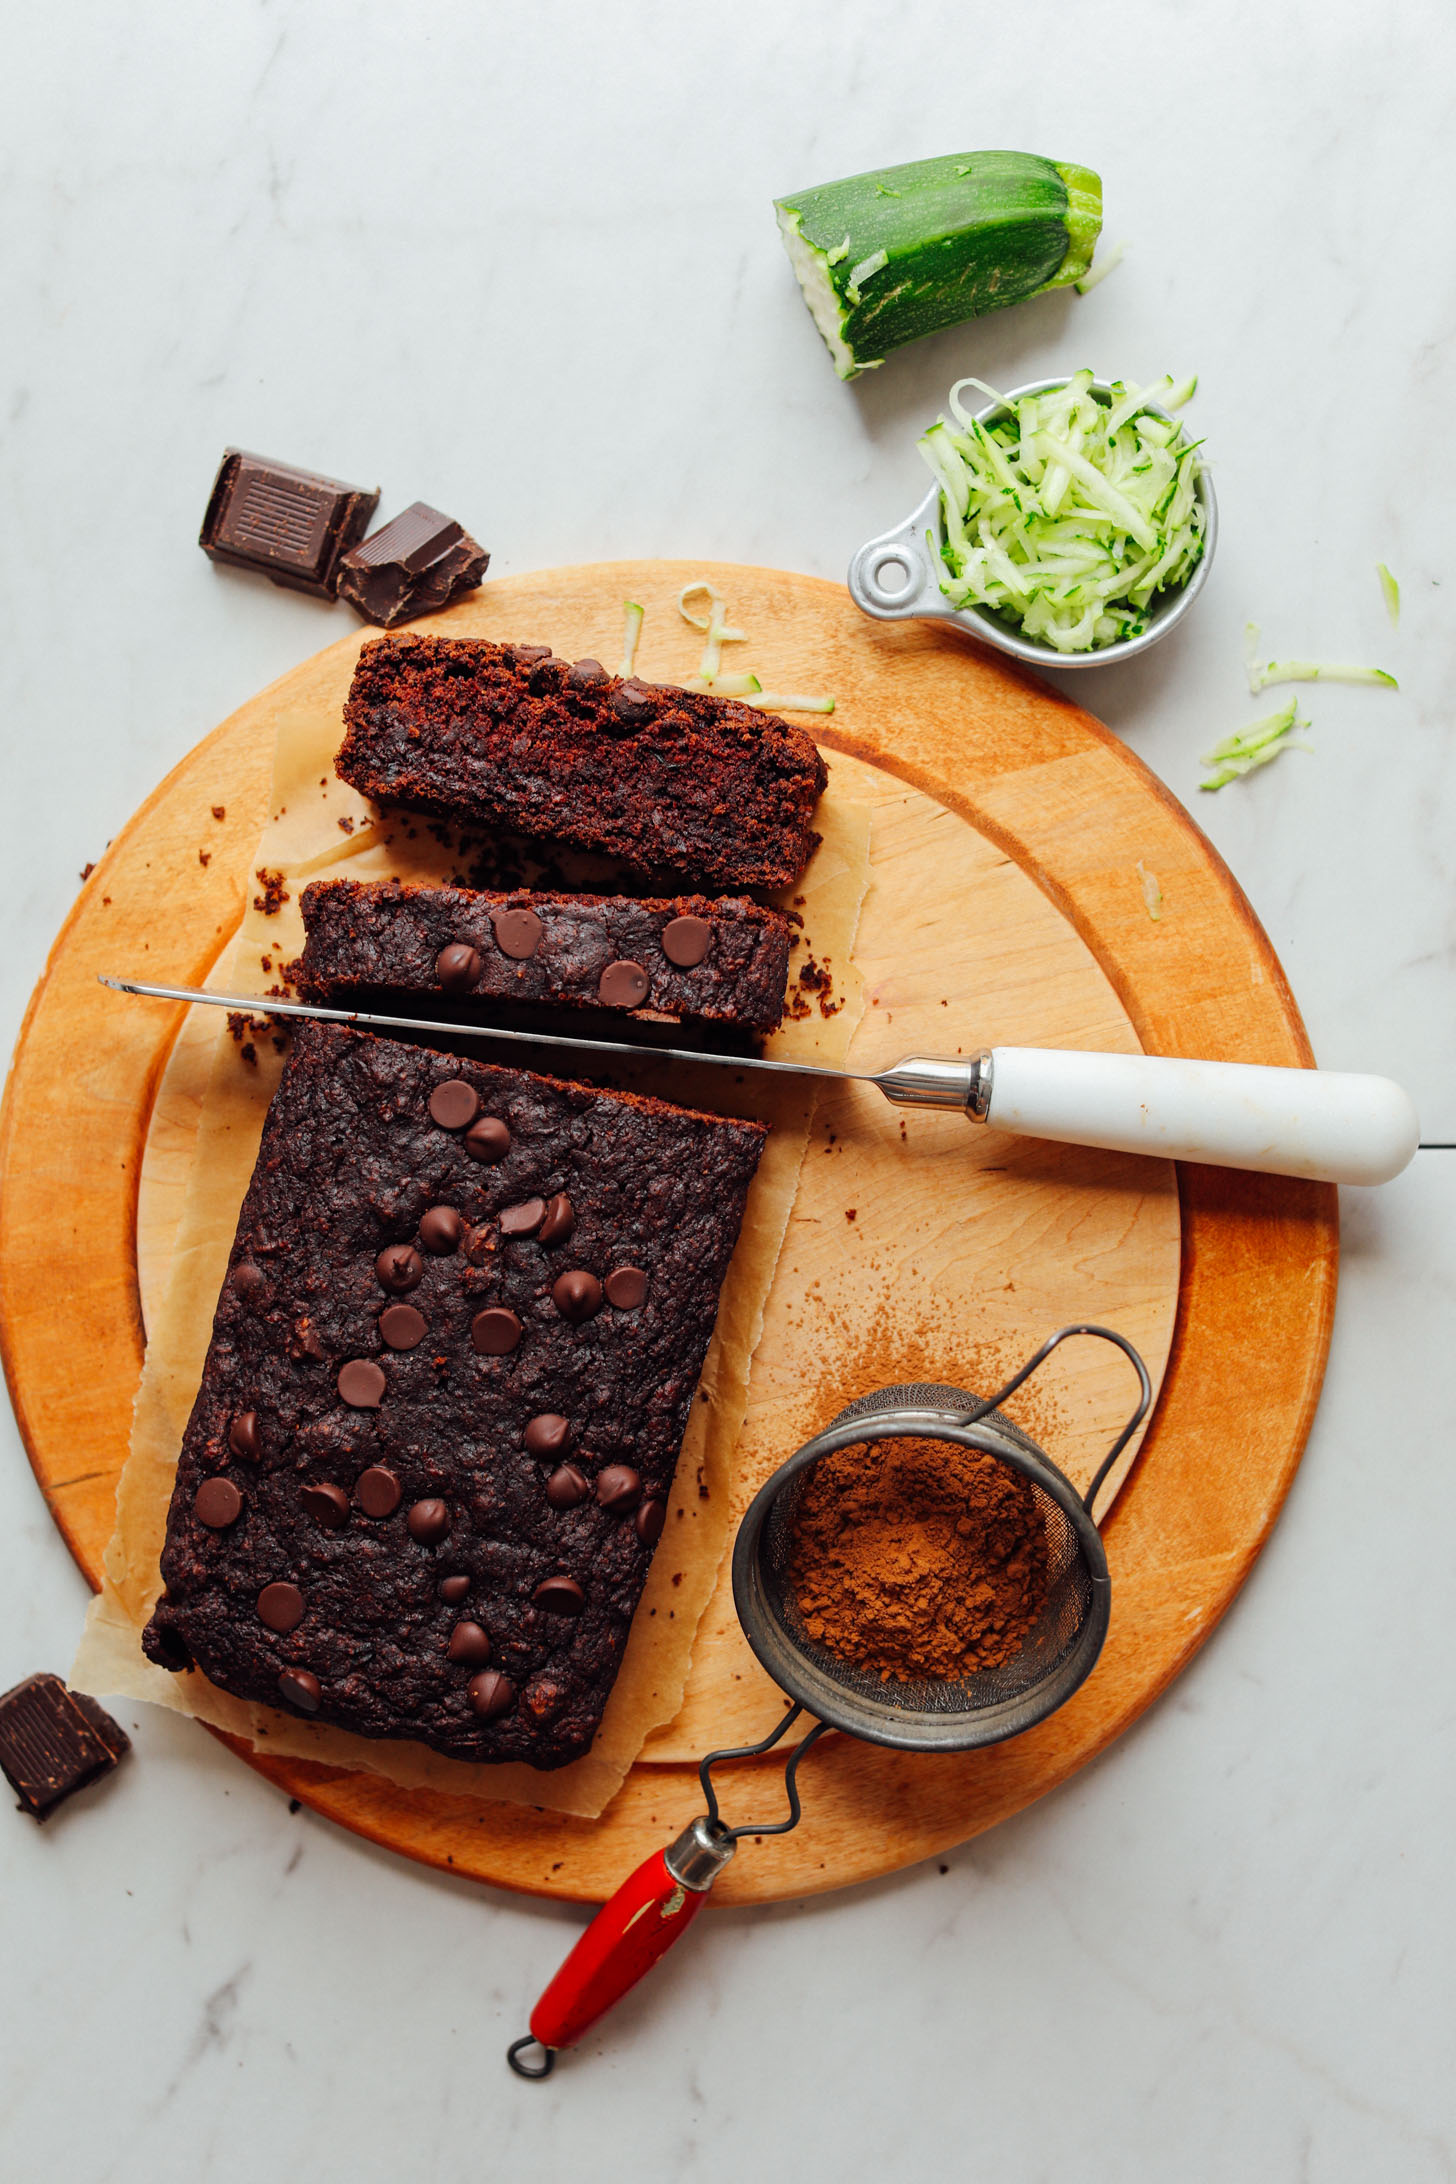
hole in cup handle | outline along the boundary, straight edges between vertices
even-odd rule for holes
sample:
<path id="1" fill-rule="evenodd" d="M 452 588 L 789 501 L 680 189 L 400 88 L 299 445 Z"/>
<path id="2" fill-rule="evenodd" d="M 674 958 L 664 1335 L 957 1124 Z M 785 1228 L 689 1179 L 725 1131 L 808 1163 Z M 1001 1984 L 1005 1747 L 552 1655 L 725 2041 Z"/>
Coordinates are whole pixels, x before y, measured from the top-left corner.
<path id="1" fill-rule="evenodd" d="M 857 552 L 850 566 L 848 585 L 855 602 L 866 613 L 879 618 L 902 618 L 944 610 L 923 537 L 917 535 L 918 513 L 916 518 L 896 533 L 868 543 Z"/>

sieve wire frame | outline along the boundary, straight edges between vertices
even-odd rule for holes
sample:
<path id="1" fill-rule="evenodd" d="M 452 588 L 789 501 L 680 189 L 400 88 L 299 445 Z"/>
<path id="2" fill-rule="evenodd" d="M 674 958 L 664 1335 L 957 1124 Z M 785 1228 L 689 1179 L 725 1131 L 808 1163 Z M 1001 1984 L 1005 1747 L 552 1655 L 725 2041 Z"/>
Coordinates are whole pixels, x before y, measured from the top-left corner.
<path id="1" fill-rule="evenodd" d="M 968 1421 L 984 1400 L 950 1387 L 908 1386 L 885 1389 L 859 1399 L 783 1464 L 758 1492 L 741 1522 L 733 1552 L 732 1581 L 738 1619 L 753 1653 L 776 1684 L 821 1722 L 872 1743 L 911 1752 L 962 1751 L 992 1745 L 1032 1727 L 1063 1705 L 1093 1670 L 1109 1629 L 1111 1589 L 1105 1550 L 1096 1523 L 1069 1479 L 1021 1428 L 995 1410 Z M 995 1696 L 997 1671 L 936 1687 L 873 1682 L 867 1675 L 851 1675 L 826 1650 L 791 1631 L 764 1571 L 765 1546 L 778 1505 L 820 1461 L 843 1448 L 896 1437 L 935 1439 L 988 1455 L 1024 1476 L 1061 1519 L 1075 1554 L 1067 1572 L 1076 1577 L 1081 1612 L 1070 1638 L 1043 1675 L 1008 1696 Z"/>

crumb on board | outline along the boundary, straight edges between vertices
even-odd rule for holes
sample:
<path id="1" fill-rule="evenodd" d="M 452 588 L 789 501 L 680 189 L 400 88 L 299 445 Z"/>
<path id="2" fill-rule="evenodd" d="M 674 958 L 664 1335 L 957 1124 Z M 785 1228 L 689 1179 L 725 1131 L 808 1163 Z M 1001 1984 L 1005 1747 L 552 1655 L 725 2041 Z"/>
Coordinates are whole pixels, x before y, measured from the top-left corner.
<path id="1" fill-rule="evenodd" d="M 266 916 L 276 916 L 284 904 L 292 899 L 284 884 L 284 874 L 280 871 L 259 867 L 255 875 L 262 887 L 262 893 L 253 898 L 253 908 Z"/>
<path id="2" fill-rule="evenodd" d="M 847 1222 L 852 1223 L 857 1219 L 857 1209 L 853 1207 L 845 1208 L 845 1217 Z"/>
<path id="3" fill-rule="evenodd" d="M 226 819 L 226 805 L 216 804 L 211 807 L 212 816 L 215 820 L 221 822 Z"/>
<path id="4" fill-rule="evenodd" d="M 197 851 L 199 864 L 204 869 L 210 865 L 211 859 L 211 853 L 199 847 L 198 852 Z"/>
<path id="5" fill-rule="evenodd" d="M 94 861 L 88 861 L 82 869 L 79 875 L 80 880 L 84 883 L 96 869 L 96 865 Z"/>
<path id="6" fill-rule="evenodd" d="M 341 832 L 347 835 L 352 835 L 355 824 L 354 820 L 348 813 L 338 817 L 337 824 Z"/>

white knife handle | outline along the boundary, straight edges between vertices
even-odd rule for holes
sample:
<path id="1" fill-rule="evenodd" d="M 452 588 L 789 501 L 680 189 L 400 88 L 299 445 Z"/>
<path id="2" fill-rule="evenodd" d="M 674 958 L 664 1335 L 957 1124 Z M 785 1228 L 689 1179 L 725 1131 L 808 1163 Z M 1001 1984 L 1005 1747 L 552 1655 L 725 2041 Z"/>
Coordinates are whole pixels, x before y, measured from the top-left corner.
<path id="1" fill-rule="evenodd" d="M 1339 1183 L 1368 1185 L 1388 1181 L 1406 1168 L 1418 1145 L 1419 1121 L 1404 1089 L 1385 1077 L 1148 1056 L 998 1047 L 991 1051 L 991 1090 L 984 1118 L 993 1129 L 1064 1142 Z"/>

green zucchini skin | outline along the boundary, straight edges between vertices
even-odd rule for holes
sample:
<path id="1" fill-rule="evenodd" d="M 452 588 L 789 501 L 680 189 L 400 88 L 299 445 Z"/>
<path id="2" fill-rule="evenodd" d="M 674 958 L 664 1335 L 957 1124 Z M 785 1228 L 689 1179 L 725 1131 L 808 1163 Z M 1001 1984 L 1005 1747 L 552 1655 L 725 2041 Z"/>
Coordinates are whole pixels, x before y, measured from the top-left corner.
<path id="1" fill-rule="evenodd" d="M 775 201 L 775 209 L 791 261 L 841 378 L 879 366 L 893 348 L 1080 278 L 1088 271 L 1101 225 L 1101 182 L 1092 170 L 1019 152 L 987 151 L 920 161 L 848 178 Z"/>

